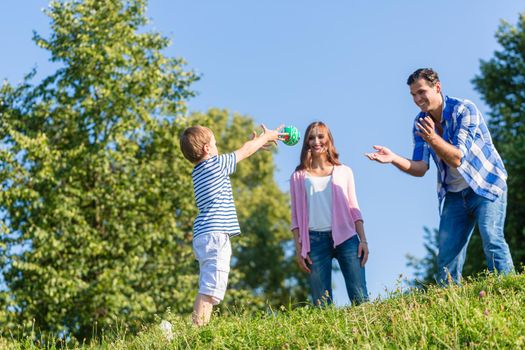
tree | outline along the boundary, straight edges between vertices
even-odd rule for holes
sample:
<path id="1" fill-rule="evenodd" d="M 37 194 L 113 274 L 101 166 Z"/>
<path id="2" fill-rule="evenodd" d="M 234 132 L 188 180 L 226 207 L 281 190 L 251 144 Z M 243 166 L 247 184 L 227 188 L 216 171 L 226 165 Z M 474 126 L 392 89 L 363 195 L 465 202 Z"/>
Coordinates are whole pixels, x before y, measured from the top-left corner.
<path id="1" fill-rule="evenodd" d="M 21 85 L 14 87 L 6 83 L 1 87 L 0 170 L 0 213 L 2 217 L 1 266 L 7 289 L 4 310 L 8 310 L 8 326 L 35 326 L 36 330 L 89 338 L 94 331 L 122 321 L 133 330 L 169 305 L 176 311 L 187 310 L 193 297 L 187 293 L 195 284 L 195 270 L 190 246 L 191 222 L 194 213 L 191 189 L 187 178 L 175 174 L 190 172 L 190 165 L 179 157 L 177 136 L 182 125 L 174 117 L 184 114 L 186 99 L 194 94 L 188 87 L 198 78 L 190 71 L 185 71 L 183 60 L 166 57 L 161 53 L 169 44 L 169 40 L 156 33 L 141 33 L 140 29 L 146 24 L 144 0 L 80 1 L 52 2 L 47 12 L 51 20 L 52 34 L 48 40 L 34 34 L 35 44 L 50 51 L 52 60 L 61 67 L 36 86 L 30 84 L 36 72 L 29 74 Z"/>
<path id="2" fill-rule="evenodd" d="M 473 79 L 473 83 L 477 91 L 481 93 L 483 99 L 491 109 L 489 123 L 494 143 L 504 161 L 508 174 L 508 198 L 505 234 L 510 247 L 513 258 L 516 265 L 525 262 L 525 208 L 523 204 L 525 200 L 525 148 L 525 14 L 521 14 L 515 26 L 503 21 L 496 33 L 496 39 L 502 48 L 494 53 L 494 57 L 486 61 L 481 59 L 480 66 L 480 74 Z"/>
<path id="3" fill-rule="evenodd" d="M 20 86 L 5 83 L 0 90 L 0 230 L 0 268 L 6 285 L 0 296 L 0 318 L 6 332 L 18 327 L 88 340 L 101 329 L 124 323 L 132 332 L 169 308 L 176 313 L 190 313 L 196 291 L 198 272 L 191 248 L 192 226 L 196 213 L 191 178 L 192 165 L 181 156 L 178 137 L 187 125 L 201 123 L 215 130 L 222 151 L 233 151 L 245 141 L 253 128 L 253 120 L 218 109 L 185 117 L 185 101 L 193 95 L 190 86 L 199 77 L 184 68 L 184 60 L 166 57 L 162 53 L 170 42 L 157 33 L 144 32 L 146 0 L 87 0 L 52 2 L 47 12 L 51 19 L 52 33 L 48 40 L 35 34 L 34 41 L 49 52 L 60 68 L 40 83 L 32 85 L 36 72 L 31 72 Z M 267 302 L 273 305 L 306 299 L 305 275 L 300 274 L 285 247 L 290 243 L 288 198 L 274 182 L 272 153 L 259 153 L 241 164 L 232 180 L 243 234 L 234 241 L 235 256 L 225 305 L 241 304 L 260 309 Z"/>

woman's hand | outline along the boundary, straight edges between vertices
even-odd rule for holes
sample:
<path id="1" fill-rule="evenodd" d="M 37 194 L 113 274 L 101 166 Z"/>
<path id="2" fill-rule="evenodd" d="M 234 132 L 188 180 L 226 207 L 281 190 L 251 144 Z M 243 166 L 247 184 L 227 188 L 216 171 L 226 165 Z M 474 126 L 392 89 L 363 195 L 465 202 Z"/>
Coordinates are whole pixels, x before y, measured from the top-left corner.
<path id="1" fill-rule="evenodd" d="M 293 229 L 295 246 L 296 258 L 297 263 L 300 269 L 301 270 L 305 272 L 310 273 L 311 271 L 307 264 L 312 265 L 313 263 L 308 254 L 306 257 L 307 258 L 303 258 L 301 254 L 302 250 L 302 244 L 300 240 L 299 234 L 299 230 L 300 229 L 297 228 Z"/>
<path id="2" fill-rule="evenodd" d="M 306 258 L 303 258 L 300 253 L 300 252 L 296 254 L 297 263 L 298 263 L 300 269 L 305 272 L 310 273 L 311 271 L 307 264 L 312 265 L 312 262 L 308 254 Z"/>
<path id="3" fill-rule="evenodd" d="M 369 252 L 368 248 L 368 244 L 366 241 L 362 241 L 359 243 L 358 252 L 358 257 L 361 258 L 361 266 L 364 267 L 368 259 Z"/>
<path id="4" fill-rule="evenodd" d="M 305 272 L 310 273 L 311 271 L 307 264 L 311 265 L 313 264 L 308 254 L 304 259 L 301 254 L 302 246 L 298 241 L 298 239 L 295 239 L 296 257 L 297 263 L 300 269 Z"/>

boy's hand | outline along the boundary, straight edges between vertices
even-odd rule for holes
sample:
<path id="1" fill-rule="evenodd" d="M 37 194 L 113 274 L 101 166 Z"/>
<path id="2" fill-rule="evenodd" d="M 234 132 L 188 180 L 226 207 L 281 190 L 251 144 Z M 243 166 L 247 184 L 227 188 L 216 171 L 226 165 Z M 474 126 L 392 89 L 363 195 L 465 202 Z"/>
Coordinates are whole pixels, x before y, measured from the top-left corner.
<path id="1" fill-rule="evenodd" d="M 275 129 L 276 130 L 269 129 L 263 124 L 259 125 L 263 130 L 262 134 L 258 136 L 255 130 L 252 135 L 252 140 L 254 140 L 260 137 L 261 137 L 265 138 L 267 142 L 261 147 L 261 148 L 265 150 L 269 150 L 271 149 L 273 145 L 277 146 L 277 140 L 284 140 L 285 133 L 279 132 L 283 129 L 284 125 L 284 124 Z"/>
<path id="2" fill-rule="evenodd" d="M 273 146 L 277 147 L 277 141 L 273 140 L 268 142 L 261 147 L 262 150 L 269 151 L 273 148 Z M 251 136 L 251 140 L 254 140 L 258 138 L 259 136 L 256 131 L 253 131 Z"/>
<path id="3" fill-rule="evenodd" d="M 267 141 L 271 141 L 284 140 L 285 133 L 279 132 L 284 128 L 284 124 L 281 125 L 277 128 L 275 130 L 269 129 L 263 124 L 261 124 L 261 128 L 263 129 L 263 134 L 262 132 L 261 137 L 266 137 Z"/>
<path id="4" fill-rule="evenodd" d="M 239 162 L 255 153 L 258 150 L 265 147 L 269 143 L 277 143 L 274 141 L 284 139 L 285 133 L 278 132 L 284 127 L 282 126 L 274 130 L 266 128 L 266 126 L 262 124 L 261 126 L 263 131 L 259 136 L 256 132 L 252 133 L 252 140 L 248 141 L 239 149 L 235 151 L 236 157 L 237 162 Z"/>

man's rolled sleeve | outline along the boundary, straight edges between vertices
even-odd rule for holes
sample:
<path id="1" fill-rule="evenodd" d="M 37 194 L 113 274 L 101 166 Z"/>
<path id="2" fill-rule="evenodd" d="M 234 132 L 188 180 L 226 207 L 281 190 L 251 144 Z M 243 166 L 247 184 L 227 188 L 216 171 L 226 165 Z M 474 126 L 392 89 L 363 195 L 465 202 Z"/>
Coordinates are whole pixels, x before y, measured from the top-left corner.
<path id="1" fill-rule="evenodd" d="M 427 164 L 429 164 L 430 158 L 430 154 L 428 145 L 423 139 L 423 138 L 416 134 L 417 129 L 416 128 L 414 123 L 413 135 L 414 137 L 414 147 L 412 156 L 412 160 L 415 161 L 423 161 Z"/>
<path id="2" fill-rule="evenodd" d="M 467 155 L 471 147 L 475 137 L 476 131 L 479 127 L 480 120 L 480 116 L 479 112 L 476 107 L 471 103 L 463 105 L 463 109 L 459 115 L 457 120 L 458 126 L 457 131 L 453 138 L 452 142 L 454 146 L 458 147 L 462 154 L 462 160 Z"/>

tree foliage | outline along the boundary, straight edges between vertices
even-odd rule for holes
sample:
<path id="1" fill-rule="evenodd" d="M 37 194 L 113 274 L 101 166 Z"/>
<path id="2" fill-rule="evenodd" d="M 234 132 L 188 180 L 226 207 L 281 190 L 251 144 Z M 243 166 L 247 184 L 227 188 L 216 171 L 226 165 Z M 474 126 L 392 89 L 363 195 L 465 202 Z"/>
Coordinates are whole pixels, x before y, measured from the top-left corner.
<path id="1" fill-rule="evenodd" d="M 48 39 L 35 34 L 34 42 L 48 51 L 59 67 L 55 73 L 33 86 L 36 71 L 30 72 L 21 85 L 13 86 L 6 82 L 0 89 L 0 230 L 0 266 L 4 281 L 0 302 L 3 311 L 0 315 L 5 331 L 19 327 L 89 339 L 97 331 L 123 322 L 133 331 L 168 308 L 177 313 L 190 312 L 196 291 L 197 267 L 191 249 L 192 224 L 196 213 L 191 182 L 192 165 L 182 158 L 177 137 L 186 125 L 200 121 L 217 131 L 226 151 L 239 146 L 253 127 L 251 119 L 239 116 L 231 118 L 227 111 L 211 111 L 207 114 L 185 117 L 185 101 L 193 95 L 190 85 L 199 78 L 185 67 L 183 59 L 166 57 L 163 53 L 170 41 L 158 33 L 144 31 L 146 0 L 86 0 L 82 1 L 53 1 L 47 10 L 53 31 Z M 230 302 L 271 300 L 283 302 L 292 295 L 303 298 L 302 289 L 290 290 L 283 282 L 297 271 L 284 255 L 283 246 L 288 238 L 287 198 L 273 182 L 273 162 L 271 153 L 264 153 L 240 166 L 234 183 L 242 229 L 246 234 L 240 238 L 231 286 Z"/>
<path id="2" fill-rule="evenodd" d="M 472 81 L 476 89 L 490 108 L 488 123 L 494 143 L 504 162 L 508 175 L 508 199 L 505 229 L 505 235 L 510 247 L 514 262 L 517 267 L 525 262 L 525 195 L 525 47 L 525 14 L 521 14 L 515 26 L 503 21 L 495 35 L 498 42 L 502 48 L 494 53 L 494 57 L 488 60 L 480 60 L 480 73 Z M 476 274 L 487 268 L 479 232 L 476 227 L 469 244 L 467 259 L 464 266 L 463 274 L 467 276 Z M 428 255 L 422 260 L 423 264 L 416 271 L 423 271 L 434 267 L 428 260 L 432 256 Z M 426 246 L 433 245 L 431 236 L 425 235 Z M 422 275 L 429 276 L 429 270 Z M 409 261 L 410 267 L 414 265 Z"/>
<path id="3" fill-rule="evenodd" d="M 52 60 L 62 67 L 34 87 L 30 82 L 34 72 L 27 76 L 24 83 L 15 87 L 5 83 L 0 91 L 2 103 L 1 204 L 3 218 L 2 265 L 13 323 L 28 326 L 33 323 L 38 329 L 70 333 L 80 338 L 89 337 L 95 324 L 102 328 L 121 318 L 130 321 L 132 327 L 166 306 L 168 300 L 174 309 L 184 309 L 190 300 L 182 292 L 194 284 L 187 238 L 190 229 L 187 224 L 191 215 L 188 185 L 172 175 L 189 166 L 178 157 L 175 137 L 180 127 L 163 115 L 177 116 L 184 112 L 184 101 L 193 94 L 188 88 L 196 78 L 195 74 L 183 70 L 183 60 L 166 57 L 160 52 L 170 44 L 168 40 L 156 33 L 138 33 L 145 24 L 145 1 L 88 1 L 52 2 L 47 12 L 51 19 L 52 35 L 47 40 L 35 33 L 34 40 L 39 46 L 50 51 Z M 173 274 L 176 265 L 181 273 Z"/>
<path id="4" fill-rule="evenodd" d="M 525 262 L 525 202 L 525 61 L 525 14 L 520 14 L 516 26 L 503 21 L 496 33 L 496 38 L 501 47 L 499 51 L 494 52 L 494 57 L 488 60 L 482 60 L 480 64 L 480 74 L 473 79 L 473 83 L 476 89 L 490 108 L 490 127 L 494 142 L 504 161 L 505 166 L 508 172 L 508 199 L 505 235 L 510 246 L 514 261 L 516 265 Z"/>
<path id="5" fill-rule="evenodd" d="M 407 260 L 407 266 L 412 268 L 415 270 L 414 275 L 414 279 L 409 281 L 410 286 L 418 288 L 425 288 L 430 285 L 436 284 L 438 272 L 437 256 L 439 251 L 438 238 L 438 230 L 436 229 L 431 230 L 427 227 L 424 227 L 424 246 L 426 253 L 425 257 L 421 258 L 416 257 L 410 254 L 406 256 Z"/>

